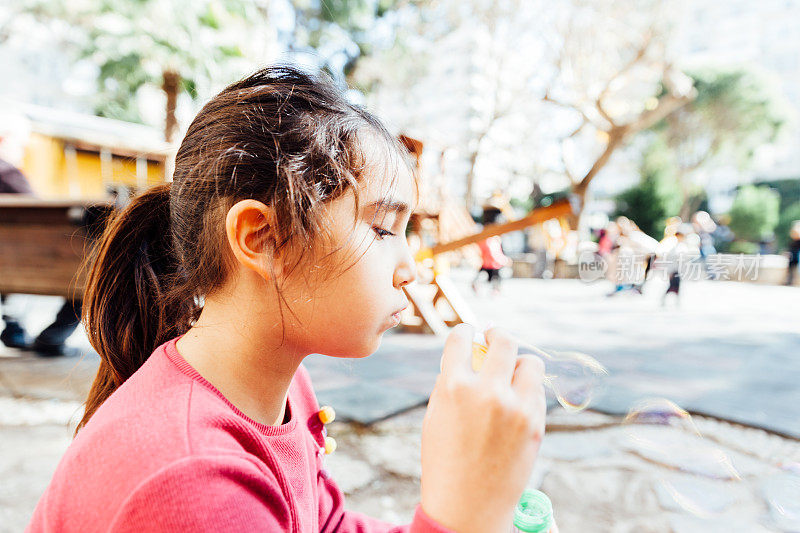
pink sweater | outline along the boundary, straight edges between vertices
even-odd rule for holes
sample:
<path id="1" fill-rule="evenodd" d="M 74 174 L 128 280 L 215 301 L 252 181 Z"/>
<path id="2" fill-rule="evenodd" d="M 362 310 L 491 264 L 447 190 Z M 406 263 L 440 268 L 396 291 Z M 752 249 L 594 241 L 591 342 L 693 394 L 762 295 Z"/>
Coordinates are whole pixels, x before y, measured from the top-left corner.
<path id="1" fill-rule="evenodd" d="M 35 511 L 27 531 L 89 532 L 94 531 L 253 531 L 298 532 L 327 531 L 360 532 L 386 531 L 419 533 L 448 531 L 428 517 L 418 505 L 412 525 L 397 527 L 344 509 L 344 495 L 324 468 L 322 448 L 326 431 L 316 415 L 319 409 L 307 371 L 301 365 L 291 384 L 288 398 L 289 422 L 279 426 L 268 426 L 254 421 L 242 413 L 180 356 L 174 339 L 157 348 L 143 366 L 103 403 L 68 448 Z"/>

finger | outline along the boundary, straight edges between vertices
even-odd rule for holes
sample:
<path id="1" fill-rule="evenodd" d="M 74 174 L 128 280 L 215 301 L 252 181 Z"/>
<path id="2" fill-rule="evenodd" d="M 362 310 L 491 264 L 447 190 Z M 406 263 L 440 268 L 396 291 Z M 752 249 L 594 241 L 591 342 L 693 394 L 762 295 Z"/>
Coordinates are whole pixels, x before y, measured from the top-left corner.
<path id="1" fill-rule="evenodd" d="M 508 332 L 500 328 L 491 328 L 485 332 L 488 348 L 485 361 L 481 373 L 498 379 L 507 384 L 511 382 L 516 362 L 517 352 L 517 343 Z"/>
<path id="2" fill-rule="evenodd" d="M 453 375 L 471 372 L 472 344 L 472 339 L 474 335 L 474 327 L 468 324 L 463 323 L 455 326 L 451 331 L 446 340 L 441 361 L 441 371 L 443 375 Z"/>
<path id="3" fill-rule="evenodd" d="M 544 365 L 538 357 L 523 354 L 517 361 L 512 382 L 512 387 L 520 401 L 524 404 L 526 409 L 537 422 L 536 427 L 537 432 L 543 434 L 546 415 L 546 401 L 544 385 Z"/>
<path id="4" fill-rule="evenodd" d="M 523 354 L 517 358 L 512 381 L 512 385 L 517 395 L 523 398 L 531 398 L 544 395 L 545 366 L 541 359 L 536 356 L 528 354 Z"/>

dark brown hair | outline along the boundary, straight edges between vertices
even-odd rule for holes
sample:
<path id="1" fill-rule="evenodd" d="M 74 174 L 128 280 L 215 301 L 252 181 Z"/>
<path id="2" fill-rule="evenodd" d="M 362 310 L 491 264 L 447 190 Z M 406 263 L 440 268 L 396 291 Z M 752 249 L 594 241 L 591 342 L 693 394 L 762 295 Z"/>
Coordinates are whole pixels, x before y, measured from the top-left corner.
<path id="1" fill-rule="evenodd" d="M 111 220 L 96 248 L 88 274 L 83 317 L 91 343 L 102 361 L 86 402 L 85 413 L 75 432 L 84 426 L 102 403 L 144 363 L 157 346 L 187 331 L 200 314 L 203 298 L 225 283 L 234 259 L 225 239 L 225 216 L 238 200 L 253 198 L 273 208 L 276 218 L 274 250 L 290 258 L 287 276 L 310 255 L 315 259 L 316 242 L 329 229 L 320 206 L 352 189 L 359 212 L 358 182 L 375 164 L 363 150 L 363 138 L 378 139 L 388 148 L 383 175 L 395 185 L 397 173 L 392 171 L 392 164 L 401 164 L 403 149 L 377 118 L 347 100 L 326 76 L 309 74 L 289 66 L 268 67 L 230 86 L 207 103 L 192 122 L 177 153 L 173 180 L 144 192 Z"/>

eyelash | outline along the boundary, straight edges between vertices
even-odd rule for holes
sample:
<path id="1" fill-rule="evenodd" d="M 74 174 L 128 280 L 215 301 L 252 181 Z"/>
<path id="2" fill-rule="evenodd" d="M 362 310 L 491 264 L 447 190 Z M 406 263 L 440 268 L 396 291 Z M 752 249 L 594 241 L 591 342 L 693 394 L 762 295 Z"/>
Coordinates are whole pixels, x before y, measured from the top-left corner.
<path id="1" fill-rule="evenodd" d="M 374 230 L 377 235 L 377 238 L 381 240 L 388 236 L 394 236 L 395 234 L 393 233 L 378 227 L 373 227 L 372 229 Z"/>

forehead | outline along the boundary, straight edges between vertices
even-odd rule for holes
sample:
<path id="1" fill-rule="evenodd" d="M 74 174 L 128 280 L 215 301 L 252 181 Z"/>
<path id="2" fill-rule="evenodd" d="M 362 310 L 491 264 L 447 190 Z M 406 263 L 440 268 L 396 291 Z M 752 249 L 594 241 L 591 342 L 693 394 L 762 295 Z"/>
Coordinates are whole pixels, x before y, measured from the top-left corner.
<path id="1" fill-rule="evenodd" d="M 393 211 L 400 211 L 405 214 L 413 211 L 416 201 L 416 193 L 411 172 L 405 168 L 399 168 L 394 175 L 384 177 L 380 175 L 373 179 L 366 179 L 361 183 L 359 193 L 359 200 L 362 209 L 373 209 Z"/>
<path id="2" fill-rule="evenodd" d="M 414 176 L 398 153 L 392 154 L 386 142 L 382 140 L 366 139 L 364 146 L 365 163 L 357 183 L 358 203 L 356 203 L 355 191 L 349 188 L 338 198 L 329 202 L 324 206 L 328 216 L 326 236 L 334 243 L 341 243 L 355 236 L 353 231 L 360 221 L 366 220 L 370 221 L 396 212 L 400 216 L 407 216 L 414 210 L 417 200 L 416 184 Z M 407 210 L 403 212 L 391 209 L 391 203 L 408 205 Z"/>
<path id="3" fill-rule="evenodd" d="M 365 165 L 359 185 L 359 191 L 360 203 L 364 206 L 384 200 L 389 203 L 396 202 L 407 204 L 411 211 L 417 199 L 416 195 L 415 178 L 402 156 L 398 153 L 376 134 L 365 134 L 360 136 L 362 141 L 362 147 L 365 158 Z"/>

